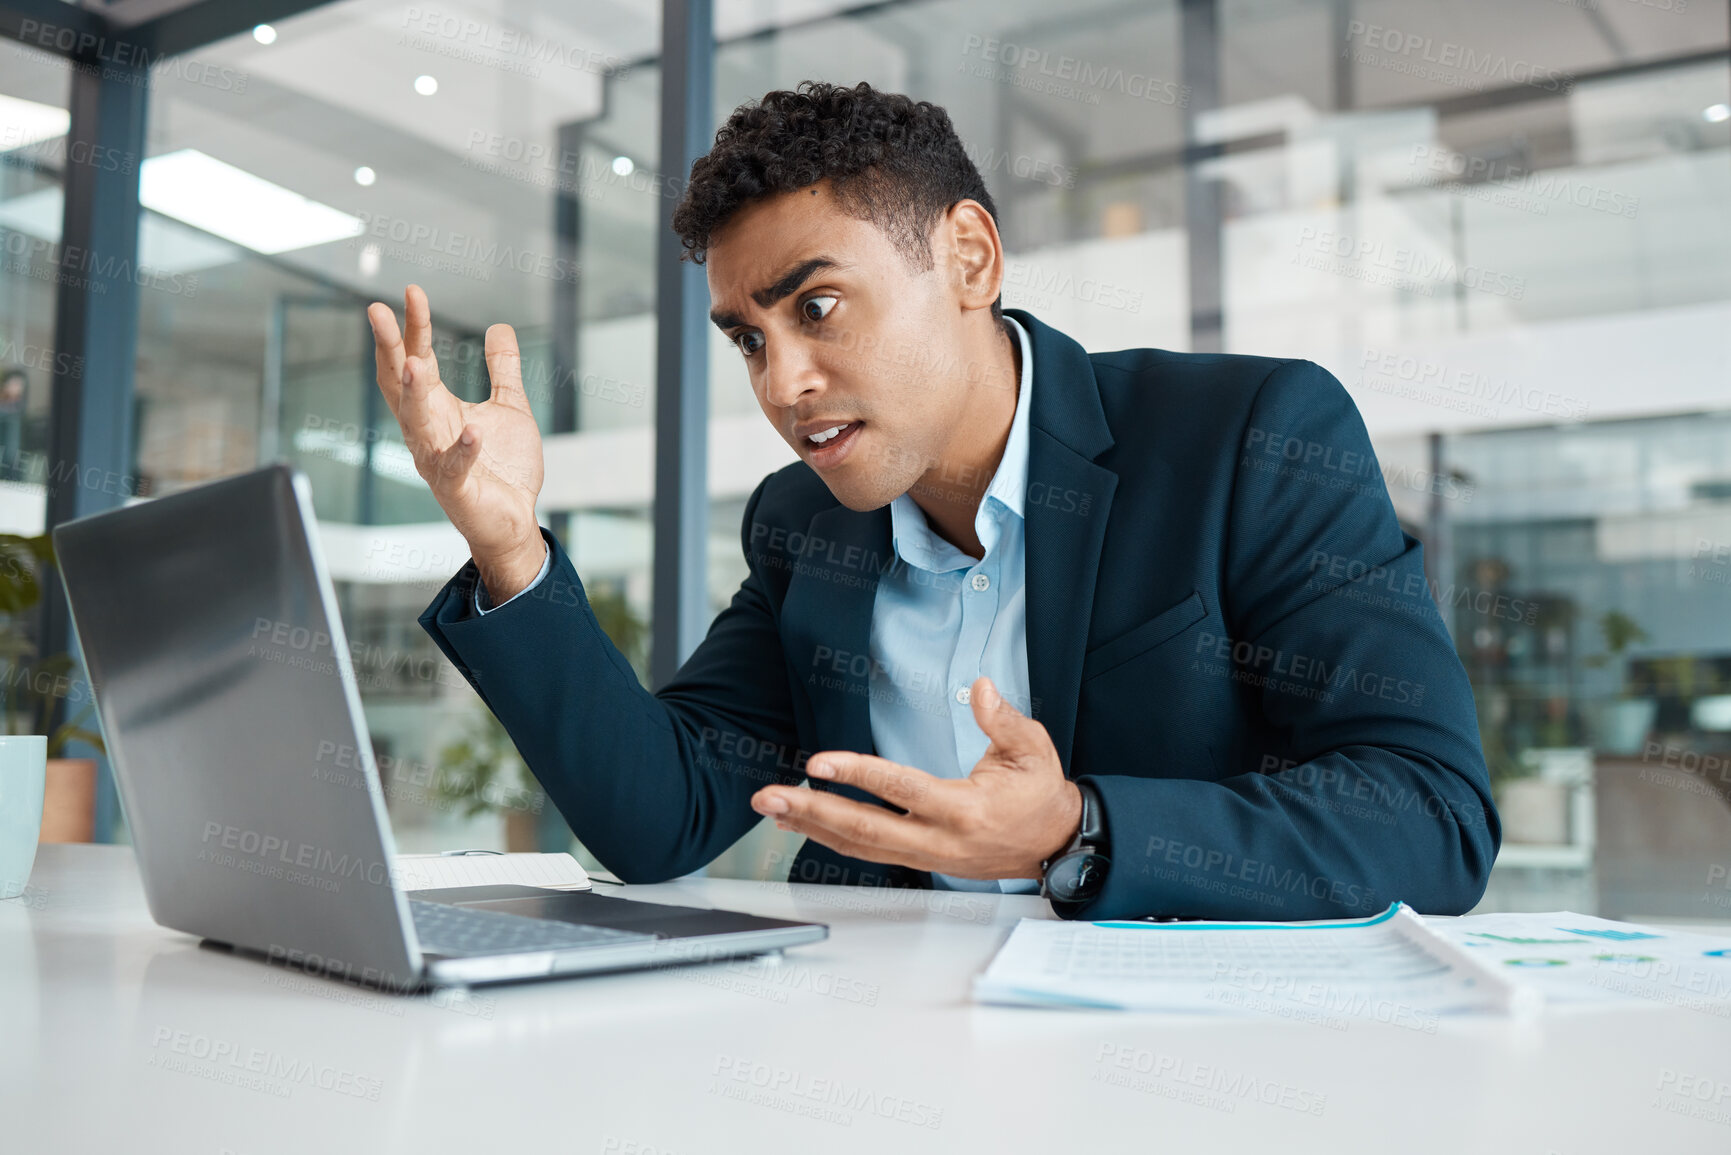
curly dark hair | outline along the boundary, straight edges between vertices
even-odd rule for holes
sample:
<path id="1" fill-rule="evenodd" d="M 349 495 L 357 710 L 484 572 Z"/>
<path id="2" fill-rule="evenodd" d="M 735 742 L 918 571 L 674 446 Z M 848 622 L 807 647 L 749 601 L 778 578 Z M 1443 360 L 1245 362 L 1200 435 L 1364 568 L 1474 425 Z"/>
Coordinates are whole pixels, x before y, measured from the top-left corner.
<path id="1" fill-rule="evenodd" d="M 688 184 L 672 216 L 672 227 L 681 239 L 684 259 L 704 264 L 713 232 L 746 204 L 827 180 L 845 213 L 880 227 L 914 269 L 933 268 L 930 232 L 937 219 L 962 199 L 976 200 L 997 221 L 994 202 L 943 107 L 899 94 L 882 92 L 863 81 L 849 88 L 808 79 L 795 90 L 776 90 L 736 108 L 716 135 L 713 148 L 693 163 Z M 1001 318 L 1001 297 L 991 308 L 994 318 Z"/>

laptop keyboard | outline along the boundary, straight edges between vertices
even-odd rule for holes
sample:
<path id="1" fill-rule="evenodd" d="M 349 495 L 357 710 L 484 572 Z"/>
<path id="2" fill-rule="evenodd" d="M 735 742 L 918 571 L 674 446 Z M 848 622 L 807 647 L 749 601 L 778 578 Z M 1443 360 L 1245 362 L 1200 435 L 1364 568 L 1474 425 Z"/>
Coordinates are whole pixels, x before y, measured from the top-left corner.
<path id="1" fill-rule="evenodd" d="M 604 927 L 530 918 L 499 912 L 463 908 L 435 902 L 412 900 L 408 901 L 416 933 L 425 952 L 448 956 L 504 954 L 549 949 L 565 949 L 617 945 L 637 941 L 653 941 L 653 935 Z"/>

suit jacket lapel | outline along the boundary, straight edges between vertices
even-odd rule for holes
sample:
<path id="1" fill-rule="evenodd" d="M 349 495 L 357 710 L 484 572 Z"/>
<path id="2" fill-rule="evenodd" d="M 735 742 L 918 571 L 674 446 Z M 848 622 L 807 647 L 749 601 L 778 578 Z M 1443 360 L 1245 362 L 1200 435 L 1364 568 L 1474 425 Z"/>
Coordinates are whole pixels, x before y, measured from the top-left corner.
<path id="1" fill-rule="evenodd" d="M 889 506 L 861 514 L 838 505 L 813 516 L 782 608 L 787 627 L 786 657 L 809 694 L 822 747 L 875 753 L 870 727 L 868 675 L 855 672 L 869 667 L 871 622 L 878 576 L 893 560 Z"/>
<path id="2" fill-rule="evenodd" d="M 1087 644 L 1102 545 L 1118 475 L 1092 461 L 1113 444 L 1088 355 L 1075 341 L 1019 310 L 1006 310 L 1028 328 L 1034 359 L 1027 495 L 1024 500 L 1026 592 L 1026 639 L 1031 697 L 1035 717 L 1047 728 L 1067 775 L 1074 774 L 1071 762 L 1082 663 Z"/>

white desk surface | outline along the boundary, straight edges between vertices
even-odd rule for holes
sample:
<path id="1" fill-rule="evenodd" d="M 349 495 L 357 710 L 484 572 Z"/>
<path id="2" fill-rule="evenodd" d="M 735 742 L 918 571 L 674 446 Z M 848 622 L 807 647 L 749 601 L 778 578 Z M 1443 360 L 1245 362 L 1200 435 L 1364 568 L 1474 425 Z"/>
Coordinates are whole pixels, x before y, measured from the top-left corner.
<path id="1" fill-rule="evenodd" d="M 629 889 L 632 896 L 828 922 L 829 940 L 789 951 L 779 969 L 745 961 L 487 989 L 462 1002 L 380 995 L 233 957 L 151 923 L 128 848 L 44 845 L 26 898 L 0 903 L 0 1148 L 9 1153 L 172 1152 L 176 1155 L 491 1152 L 702 1155 L 724 1152 L 1268 1152 L 1535 1152 L 1731 1152 L 1731 1019 L 1662 1004 L 1546 1018 L 1525 1029 L 1497 1019 L 1444 1018 L 1434 1032 L 1354 1019 L 1344 1029 L 1288 1020 L 984 1007 L 968 1002 L 969 983 L 1019 916 L 1050 916 L 1037 897 L 867 890 L 703 879 Z M 1692 1100 L 1659 1091 L 1666 1070 L 1707 1082 L 1717 1119 L 1682 1114 Z"/>

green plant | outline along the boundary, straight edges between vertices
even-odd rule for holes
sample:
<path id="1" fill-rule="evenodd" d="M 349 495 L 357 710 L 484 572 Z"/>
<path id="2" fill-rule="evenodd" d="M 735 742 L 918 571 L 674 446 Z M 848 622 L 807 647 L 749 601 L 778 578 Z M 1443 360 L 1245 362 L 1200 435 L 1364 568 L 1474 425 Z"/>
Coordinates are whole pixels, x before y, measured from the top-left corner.
<path id="1" fill-rule="evenodd" d="M 1649 636 L 1631 617 L 1617 610 L 1609 610 L 1599 617 L 1599 627 L 1605 641 L 1606 651 L 1583 659 L 1585 665 L 1594 668 L 1601 668 L 1609 664 L 1612 659 L 1619 656 L 1632 645 L 1649 641 Z"/>
<path id="2" fill-rule="evenodd" d="M 537 788 L 506 730 L 490 710 L 483 706 L 471 713 L 463 738 L 442 748 L 439 759 L 440 770 L 433 785 L 434 794 L 443 802 L 461 808 L 462 816 L 471 818 L 485 813 L 527 808 L 522 800 L 533 794 Z"/>
<path id="3" fill-rule="evenodd" d="M 0 712 L 4 712 L 8 734 L 17 734 L 20 714 L 28 718 L 30 734 L 47 734 L 46 752 L 49 758 L 58 757 L 68 741 L 82 741 L 105 753 L 101 735 L 85 725 L 94 709 L 88 702 L 77 714 L 49 732 L 56 705 L 65 695 L 75 669 L 74 659 L 65 652 L 40 657 L 35 644 L 25 635 L 20 621 L 40 604 L 44 577 L 55 565 L 51 538 L 46 534 L 29 537 L 0 533 L 0 614 L 6 618 L 0 633 L 0 659 L 6 660 L 6 681 L 0 699 Z"/>
<path id="4" fill-rule="evenodd" d="M 1482 749 L 1493 789 L 1506 780 L 1522 777 L 1528 773 L 1510 746 L 1507 728 L 1501 720 L 1509 711 L 1509 691 L 1503 686 L 1474 687 Z"/>
<path id="5" fill-rule="evenodd" d="M 1711 665 L 1700 661 L 1694 654 L 1680 654 L 1659 658 L 1651 658 L 1644 663 L 1646 667 L 1639 677 L 1631 677 L 1632 688 L 1642 694 L 1653 696 L 1668 696 L 1690 701 L 1701 695 L 1718 693 L 1719 681 Z"/>

